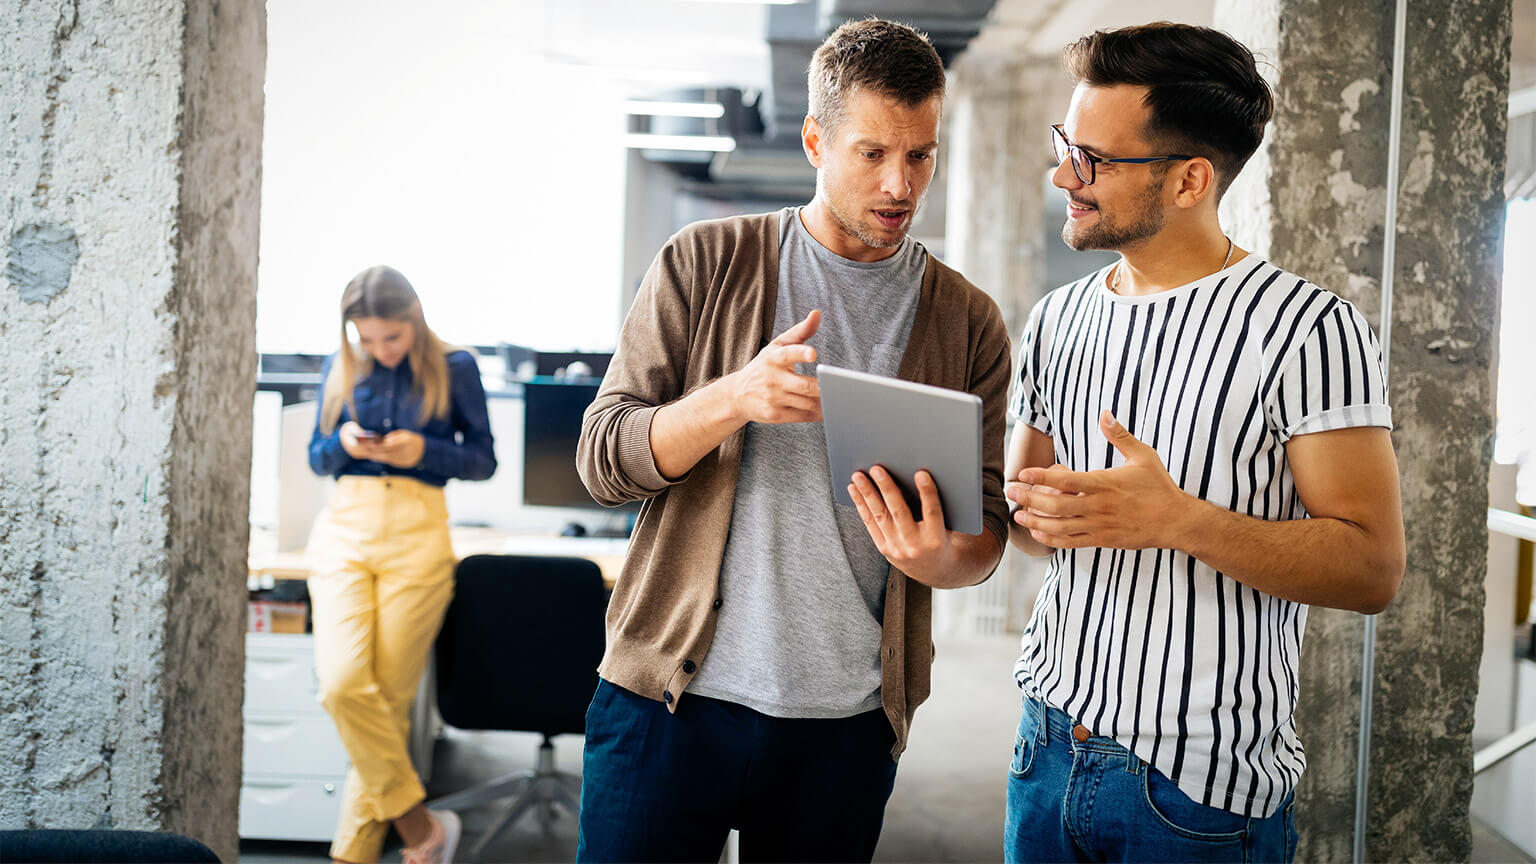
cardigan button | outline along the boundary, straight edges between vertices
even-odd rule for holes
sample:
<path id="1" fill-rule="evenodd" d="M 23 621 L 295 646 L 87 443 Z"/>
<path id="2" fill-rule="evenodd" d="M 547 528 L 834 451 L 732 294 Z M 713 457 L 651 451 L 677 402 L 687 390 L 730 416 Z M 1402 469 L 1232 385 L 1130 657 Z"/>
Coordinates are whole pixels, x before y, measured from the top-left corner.
<path id="1" fill-rule="evenodd" d="M 723 604 L 723 600 L 718 597 L 714 599 L 712 605 L 712 609 L 717 610 L 721 608 Z"/>
<path id="2" fill-rule="evenodd" d="M 682 664 L 682 669 L 685 674 L 692 675 L 696 670 L 696 664 L 690 660 L 685 660 Z"/>
<path id="3" fill-rule="evenodd" d="M 665 690 L 663 694 L 663 701 L 667 704 L 671 704 L 674 700 L 673 694 L 669 690 Z"/>

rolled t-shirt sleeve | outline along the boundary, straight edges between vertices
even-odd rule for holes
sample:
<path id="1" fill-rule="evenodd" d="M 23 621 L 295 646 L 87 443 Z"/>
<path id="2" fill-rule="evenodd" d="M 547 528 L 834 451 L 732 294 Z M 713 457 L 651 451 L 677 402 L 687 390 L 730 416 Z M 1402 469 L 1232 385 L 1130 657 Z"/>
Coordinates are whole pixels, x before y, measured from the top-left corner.
<path id="1" fill-rule="evenodd" d="M 1268 397 L 1265 408 L 1267 421 L 1283 443 L 1294 436 L 1354 427 L 1392 427 L 1391 409 L 1388 404 L 1381 346 L 1369 324 L 1352 304 L 1341 300 L 1321 316 L 1287 362 Z"/>
<path id="2" fill-rule="evenodd" d="M 1008 407 L 1009 417 L 1016 421 L 1021 421 L 1049 436 L 1055 434 L 1042 397 L 1039 373 L 1044 349 L 1041 330 L 1044 306 L 1048 300 L 1042 300 L 1032 309 L 1021 337 L 1014 384 Z"/>

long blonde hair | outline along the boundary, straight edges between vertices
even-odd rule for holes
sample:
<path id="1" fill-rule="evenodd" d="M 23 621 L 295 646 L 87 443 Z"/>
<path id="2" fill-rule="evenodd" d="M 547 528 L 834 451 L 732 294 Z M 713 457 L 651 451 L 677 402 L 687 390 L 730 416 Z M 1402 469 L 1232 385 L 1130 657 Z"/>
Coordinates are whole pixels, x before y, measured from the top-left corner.
<path id="1" fill-rule="evenodd" d="M 342 406 L 346 406 L 353 417 L 357 416 L 353 392 L 357 379 L 372 373 L 373 360 L 360 347 L 349 340 L 347 324 L 363 318 L 378 318 L 412 323 L 414 340 L 408 356 L 414 379 L 413 390 L 420 400 L 419 422 L 448 416 L 450 409 L 450 383 L 446 355 L 458 348 L 446 344 L 427 326 L 417 294 L 403 274 L 389 266 L 377 265 L 362 271 L 348 283 L 341 299 L 341 347 L 324 383 L 321 422 L 322 431 L 329 434 L 339 422 Z"/>

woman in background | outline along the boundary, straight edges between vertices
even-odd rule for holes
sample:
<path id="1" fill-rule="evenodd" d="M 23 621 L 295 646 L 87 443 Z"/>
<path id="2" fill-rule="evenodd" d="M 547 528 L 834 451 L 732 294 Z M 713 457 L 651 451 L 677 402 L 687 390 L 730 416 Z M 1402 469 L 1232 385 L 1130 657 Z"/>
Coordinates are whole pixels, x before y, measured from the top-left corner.
<path id="1" fill-rule="evenodd" d="M 454 567 L 443 488 L 448 479 L 485 480 L 496 468 L 484 394 L 474 355 L 444 344 L 426 324 L 417 294 L 402 273 L 377 265 L 357 275 L 342 296 L 341 348 L 322 367 L 323 388 L 308 457 L 315 473 L 337 477 L 337 488 L 315 523 L 309 543 L 316 665 L 323 705 L 333 719 L 351 760 L 338 827 L 330 851 L 333 860 L 362 864 L 377 861 L 391 823 L 405 842 L 405 864 L 450 861 L 461 832 L 455 813 L 426 810 L 425 791 L 412 766 L 407 749 L 410 705 L 452 592 Z M 349 340 L 348 324 L 356 331 L 357 344 Z"/>

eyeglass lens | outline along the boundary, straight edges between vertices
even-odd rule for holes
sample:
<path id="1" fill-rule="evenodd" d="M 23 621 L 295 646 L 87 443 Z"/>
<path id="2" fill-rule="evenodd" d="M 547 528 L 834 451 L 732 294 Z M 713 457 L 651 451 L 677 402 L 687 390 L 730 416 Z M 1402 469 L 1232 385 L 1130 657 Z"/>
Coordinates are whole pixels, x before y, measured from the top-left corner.
<path id="1" fill-rule="evenodd" d="M 1055 127 L 1051 127 L 1051 141 L 1054 155 L 1058 165 L 1070 157 L 1074 172 L 1081 182 L 1091 185 L 1094 179 L 1094 166 L 1083 150 L 1069 145 L 1062 131 Z"/>

